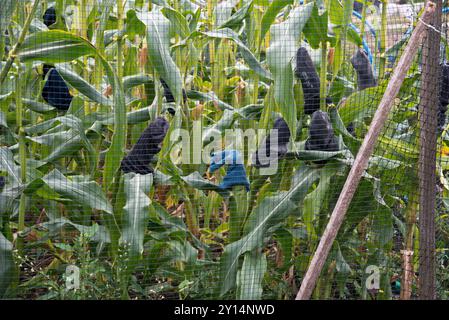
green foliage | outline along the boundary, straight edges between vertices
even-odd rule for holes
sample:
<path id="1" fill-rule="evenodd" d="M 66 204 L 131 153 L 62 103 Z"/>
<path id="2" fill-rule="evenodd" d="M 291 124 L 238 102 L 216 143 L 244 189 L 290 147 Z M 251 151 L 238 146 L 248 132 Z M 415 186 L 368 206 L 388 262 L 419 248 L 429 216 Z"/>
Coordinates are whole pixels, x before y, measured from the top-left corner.
<path id="1" fill-rule="evenodd" d="M 170 21 L 160 12 L 151 12 L 143 19 L 141 18 L 147 27 L 148 58 L 152 66 L 164 80 L 169 87 L 176 101 L 180 104 L 182 97 L 182 84 L 181 75 L 179 69 L 171 57 L 169 49 L 170 47 Z"/>
<path id="2" fill-rule="evenodd" d="M 225 249 L 221 262 L 222 283 L 220 292 L 222 296 L 235 285 L 235 281 L 240 256 L 247 252 L 251 252 L 258 248 L 264 243 L 264 238 L 268 235 L 265 233 L 274 231 L 272 227 L 279 223 L 295 210 L 306 195 L 310 187 L 318 176 L 316 170 L 312 169 L 302 169 L 296 178 L 294 187 L 287 192 L 281 192 L 278 194 L 264 199 L 260 205 L 255 208 L 248 220 L 248 224 L 245 227 L 245 235 L 239 240 L 228 245 Z"/>
<path id="3" fill-rule="evenodd" d="M 6 239 L 2 233 L 0 233 L 0 257 L 2 262 L 0 265 L 0 298 L 5 296 L 5 292 L 6 294 L 8 288 L 13 281 L 15 274 L 15 267 L 13 259 L 13 246 L 11 242 Z"/>
<path id="4" fill-rule="evenodd" d="M 116 1 L 107 0 L 88 8 L 76 7 L 87 12 L 81 27 L 81 17 L 64 10 L 64 1 L 56 1 L 57 22 L 48 30 L 36 16 L 0 89 L 0 177 L 6 182 L 0 191 L 0 297 L 48 299 L 292 299 L 327 223 L 367 129 L 388 84 L 388 76 L 375 87 L 356 92 L 356 78 L 349 62 L 353 45 L 362 46 L 362 36 L 350 28 L 353 1 L 286 1 L 282 0 L 208 1 L 203 7 L 192 1 L 134 1 L 119 9 Z M 382 267 L 381 291 L 374 297 L 390 299 L 390 275 L 402 272 L 401 244 L 413 224 L 408 213 L 416 190 L 419 128 L 416 107 L 419 101 L 420 59 L 416 59 L 403 85 L 393 112 L 370 160 L 318 282 L 314 298 L 370 299 L 365 283 L 365 266 L 376 265 Z M 275 117 L 283 116 L 292 134 L 285 158 L 280 160 L 275 174 L 267 175 L 250 163 L 244 163 L 252 191 L 221 189 L 218 185 L 226 171 L 208 172 L 209 156 L 216 136 L 223 137 L 227 129 L 254 129 L 253 135 L 218 142 L 219 148 L 247 150 L 246 139 L 266 137 L 256 129 L 269 129 Z M 320 72 L 325 95 L 331 97 L 333 105 L 325 106 L 341 149 L 334 152 L 303 150 L 310 123 L 308 116 L 303 114 L 304 97 L 300 84 L 294 79 L 292 62 L 299 46 L 320 50 L 324 61 L 313 60 Z M 171 127 L 152 166 L 155 172 L 145 175 L 120 172 L 120 162 L 150 121 L 159 116 L 167 117 Z M 448 137 L 446 129 L 441 136 L 440 179 L 443 191 L 438 223 L 443 235 L 437 244 L 441 297 L 447 297 L 447 248 L 449 243 L 447 221 L 449 183 L 446 178 Z M 70 88 L 73 100 L 65 115 L 42 100 L 42 63 L 52 64 Z M 5 49 L 14 45 L 24 22 L 23 9 L 7 0 L 0 10 L 0 70 L 8 59 Z M 77 266 L 82 274 L 79 290 L 66 289 L 67 266 Z M 183 163 L 181 155 L 195 143 L 201 144 L 201 163 Z M 406 36 L 384 54 L 397 58 L 407 40 Z M 166 82 L 176 102 L 164 101 L 160 77 Z M 180 129 L 188 129 L 189 143 L 170 137 Z M 197 123 L 203 129 L 199 135 L 192 131 Z M 419 242 L 416 233 L 413 248 L 416 252 Z M 168 115 L 167 110 L 176 110 L 175 116 Z"/>
<path id="5" fill-rule="evenodd" d="M 307 5 L 294 8 L 288 18 L 282 23 L 272 25 L 270 31 L 272 38 L 270 46 L 267 50 L 267 62 L 273 75 L 274 81 L 274 98 L 279 108 L 280 112 L 289 126 L 292 136 L 296 137 L 297 111 L 297 107 L 294 100 L 293 89 L 294 79 L 291 62 L 296 53 L 297 49 L 293 44 L 297 44 L 301 36 L 301 32 L 312 13 L 314 7 L 314 3 L 308 3 Z"/>

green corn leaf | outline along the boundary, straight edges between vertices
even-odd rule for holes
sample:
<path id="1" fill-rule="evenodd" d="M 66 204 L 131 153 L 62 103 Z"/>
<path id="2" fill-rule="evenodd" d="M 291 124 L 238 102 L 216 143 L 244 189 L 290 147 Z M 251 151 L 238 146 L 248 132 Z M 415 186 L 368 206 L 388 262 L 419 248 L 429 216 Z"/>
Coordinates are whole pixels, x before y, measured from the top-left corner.
<path id="1" fill-rule="evenodd" d="M 72 200 L 76 204 L 103 211 L 107 213 L 112 213 L 112 207 L 98 184 L 94 181 L 82 182 L 72 181 L 66 178 L 62 173 L 55 169 L 43 177 L 42 180 L 52 189 L 65 198 Z"/>
<path id="2" fill-rule="evenodd" d="M 135 75 L 127 76 L 123 78 L 123 88 L 125 92 L 134 87 L 145 84 L 153 84 L 154 82 L 152 77 L 148 75 L 144 74 L 137 74 Z"/>
<path id="3" fill-rule="evenodd" d="M 318 49 L 323 41 L 327 41 L 329 37 L 327 33 L 328 29 L 328 12 L 326 11 L 321 15 L 319 15 L 318 8 L 316 4 L 313 8 L 311 15 L 306 24 L 303 31 L 306 38 L 310 46 L 314 49 Z"/>
<path id="4" fill-rule="evenodd" d="M 59 30 L 51 30 L 47 31 L 37 32 L 27 37 L 20 49 L 18 54 L 21 61 L 38 60 L 53 64 L 64 62 L 68 62 L 85 55 L 96 55 L 96 50 L 94 46 L 84 39 L 68 32 Z"/>
<path id="5" fill-rule="evenodd" d="M 152 106 L 140 109 L 131 111 L 126 114 L 127 119 L 127 123 L 131 125 L 141 123 L 147 121 L 151 119 L 151 115 L 150 114 L 152 107 L 150 107 Z M 113 125 L 115 121 L 113 116 L 110 116 L 100 121 L 102 124 L 107 125 Z"/>
<path id="6" fill-rule="evenodd" d="M 190 90 L 188 91 L 187 92 L 187 96 L 189 99 L 198 100 L 206 102 L 210 101 L 216 104 L 221 110 L 226 110 L 224 109 L 230 110 L 234 110 L 234 108 L 230 105 L 224 102 L 218 98 L 215 94 L 216 93 L 210 92 L 205 93 L 198 91 L 194 90 Z"/>
<path id="7" fill-rule="evenodd" d="M 13 246 L 11 242 L 7 240 L 1 232 L 0 233 L 0 292 L 0 298 L 4 296 L 8 288 L 15 278 L 16 269 L 13 257 Z"/>
<path id="8" fill-rule="evenodd" d="M 28 99 L 24 98 L 22 98 L 22 102 L 24 106 L 35 112 L 43 114 L 53 112 L 55 112 L 55 107 L 52 106 L 47 104 Z"/>
<path id="9" fill-rule="evenodd" d="M 120 163 L 124 153 L 127 129 L 125 99 L 121 80 L 119 79 L 109 63 L 96 49 L 90 42 L 83 38 L 75 35 L 71 33 L 59 30 L 50 30 L 52 31 L 37 32 L 31 35 L 26 38 L 18 53 L 21 60 L 24 61 L 36 60 L 54 64 L 68 62 L 86 55 L 91 55 L 99 58 L 111 85 L 113 92 L 114 120 L 114 130 L 110 147 L 106 152 L 103 176 L 103 185 L 106 191 L 111 186 L 114 174 L 119 169 Z"/>
<path id="10" fill-rule="evenodd" d="M 151 201 L 148 195 L 153 183 L 153 178 L 152 174 L 144 175 L 128 173 L 123 176 L 124 182 L 124 189 L 126 196 L 126 203 L 123 209 L 123 214 L 122 229 L 120 243 L 126 244 L 127 250 L 132 258 L 140 257 L 143 252 L 143 245 L 146 226 L 149 216 L 149 208 Z"/>
<path id="11" fill-rule="evenodd" d="M 306 150 L 301 150 L 296 153 L 296 157 L 301 160 L 308 161 L 320 161 L 327 160 L 336 156 L 339 155 L 343 154 L 343 151 L 331 151 L 333 152 L 327 151 Z"/>
<path id="12" fill-rule="evenodd" d="M 255 73 L 261 76 L 262 78 L 270 80 L 273 78 L 269 71 L 266 70 L 252 53 L 239 38 L 237 34 L 232 30 L 227 28 L 217 30 L 203 33 L 209 37 L 221 39 L 228 39 L 234 41 L 238 47 L 245 61 Z"/>
<path id="13" fill-rule="evenodd" d="M 8 128 L 7 119 L 5 115 L 4 112 L 0 111 L 0 127 Z"/>
<path id="14" fill-rule="evenodd" d="M 20 167 L 15 163 L 13 153 L 6 147 L 0 147 L 0 170 L 8 173 L 8 176 L 10 176 L 16 184 L 20 184 L 21 181 L 20 176 Z"/>
<path id="15" fill-rule="evenodd" d="M 65 116 L 52 119 L 51 123 L 60 122 L 63 126 L 73 129 L 70 131 L 62 131 L 66 133 L 65 137 L 60 135 L 61 131 L 49 134 L 39 137 L 30 138 L 30 140 L 40 143 L 48 144 L 56 146 L 50 154 L 42 161 L 47 162 L 53 162 L 61 158 L 72 155 L 77 152 L 83 147 L 85 147 L 88 153 L 89 167 L 93 175 L 96 165 L 97 153 L 90 141 L 87 137 L 81 120 L 73 115 L 69 114 Z"/>
<path id="16" fill-rule="evenodd" d="M 2 1 L 2 10 L 0 10 L 0 33 L 3 37 L 5 31 L 9 25 L 10 22 L 13 16 L 14 11 L 16 6 L 18 2 L 15 0 L 6 0 Z"/>
<path id="17" fill-rule="evenodd" d="M 278 106 L 283 117 L 289 126 L 292 136 L 296 137 L 296 118 L 297 114 L 293 91 L 293 87 L 294 79 L 291 62 L 295 56 L 297 49 L 295 45 L 299 40 L 302 30 L 307 22 L 312 13 L 314 3 L 312 2 L 305 5 L 294 8 L 288 18 L 280 24 L 272 25 L 270 31 L 272 38 L 270 46 L 267 50 L 267 62 L 274 79 L 274 97 L 275 101 Z"/>
<path id="18" fill-rule="evenodd" d="M 245 254 L 244 259 L 241 270 L 237 273 L 237 298 L 240 300 L 261 300 L 263 291 L 262 285 L 262 281 L 265 273 L 267 269 L 267 260 L 265 254 L 257 252 L 249 252 Z"/>
<path id="19" fill-rule="evenodd" d="M 162 12 L 171 23 L 176 33 L 183 39 L 188 37 L 190 33 L 190 30 L 189 25 L 185 17 L 179 12 L 171 8 L 166 7 L 161 10 Z"/>
<path id="20" fill-rule="evenodd" d="M 222 1 L 215 6 L 214 9 L 215 25 L 219 26 L 223 24 L 228 20 L 229 20 L 232 15 L 232 11 L 234 7 L 238 4 L 239 0 L 230 0 L 226 1 Z"/>
<path id="21" fill-rule="evenodd" d="M 220 262 L 221 268 L 221 277 L 220 294 L 223 295 L 235 286 L 236 282 L 236 277 L 239 264 L 239 259 L 241 255 L 247 252 L 252 252 L 263 245 L 265 243 L 264 239 L 268 236 L 267 231 L 274 232 L 272 227 L 281 222 L 295 210 L 297 210 L 300 203 L 306 195 L 310 187 L 319 177 L 319 170 L 305 167 L 302 167 L 298 174 L 293 187 L 288 192 L 281 192 L 276 195 L 265 198 L 253 211 L 248 220 L 248 225 L 245 226 L 246 234 L 241 239 L 226 246 Z"/>
<path id="22" fill-rule="evenodd" d="M 345 23 L 344 18 L 343 6 L 342 5 L 339 0 L 330 0 L 329 5 L 329 18 L 331 23 L 337 26 L 341 26 Z"/>
<path id="23" fill-rule="evenodd" d="M 104 170 L 103 175 L 103 186 L 104 190 L 108 190 L 112 186 L 113 177 L 119 168 L 121 160 L 122 160 L 125 150 L 127 131 L 127 118 L 124 92 L 121 81 L 110 65 L 106 60 L 102 60 L 104 69 L 112 87 L 114 100 L 114 129 L 111 144 L 106 153 Z"/>
<path id="24" fill-rule="evenodd" d="M 145 14 L 140 12 L 138 15 L 139 19 L 146 25 L 147 29 L 148 57 L 151 64 L 166 83 L 170 89 L 177 103 L 181 105 L 182 97 L 182 81 L 181 74 L 173 59 L 170 54 L 170 22 L 160 11 L 154 11 Z"/>
<path id="25" fill-rule="evenodd" d="M 79 75 L 72 70 L 68 64 L 57 64 L 56 67 L 57 70 L 63 79 L 71 86 L 78 91 L 83 95 L 92 101 L 106 106 L 112 107 L 114 102 L 105 97 L 102 93 L 95 89 L 95 87 L 90 84 L 84 79 Z"/>
<path id="26" fill-rule="evenodd" d="M 274 0 L 270 5 L 266 12 L 265 13 L 262 18 L 261 25 L 261 30 L 260 41 L 264 41 L 263 40 L 266 34 L 275 20 L 278 14 L 285 6 L 293 4 L 294 0 Z"/>
<path id="27" fill-rule="evenodd" d="M 128 10 L 126 14 L 126 34 L 127 34 L 129 38 L 133 39 L 137 35 L 141 36 L 145 36 L 145 32 L 146 28 L 145 26 L 138 18 L 135 10 Z"/>
<path id="28" fill-rule="evenodd" d="M 248 15 L 254 1 L 250 0 L 245 4 L 238 10 L 227 20 L 222 24 L 218 27 L 221 29 L 222 28 L 232 28 L 240 26 L 243 21 Z"/>
<path id="29" fill-rule="evenodd" d="M 306 227 L 307 232 L 309 239 L 313 239 L 316 237 L 316 233 L 314 225 L 315 221 L 319 214 L 321 209 L 324 204 L 325 198 L 331 185 L 330 183 L 333 176 L 338 173 L 339 169 L 334 163 L 330 163 L 321 170 L 320 175 L 320 180 L 318 185 L 315 190 L 311 192 L 305 197 L 304 204 L 303 220 Z"/>
<path id="30" fill-rule="evenodd" d="M 191 174 L 190 175 L 181 177 L 188 185 L 194 188 L 201 190 L 208 190 L 215 191 L 225 197 L 229 196 L 229 192 L 225 190 L 220 189 L 218 186 L 203 178 L 198 172 L 195 172 Z"/>
<path id="31" fill-rule="evenodd" d="M 358 91 L 352 94 L 339 105 L 338 112 L 345 126 L 354 121 L 362 120 L 366 117 L 369 117 L 373 116 L 382 94 L 377 86 L 360 91 Z"/>

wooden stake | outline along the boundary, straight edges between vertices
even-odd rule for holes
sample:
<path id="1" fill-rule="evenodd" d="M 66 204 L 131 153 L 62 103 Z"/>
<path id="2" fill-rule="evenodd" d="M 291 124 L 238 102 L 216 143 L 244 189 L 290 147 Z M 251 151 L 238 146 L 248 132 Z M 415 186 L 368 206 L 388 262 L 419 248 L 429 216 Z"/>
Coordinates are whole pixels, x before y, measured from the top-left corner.
<path id="1" fill-rule="evenodd" d="M 373 118 L 371 125 L 353 164 L 341 193 L 315 253 L 303 280 L 299 291 L 295 300 L 308 300 L 311 295 L 336 236 L 343 221 L 348 208 L 357 188 L 363 173 L 367 167 L 369 159 L 373 152 L 378 137 L 387 119 L 392 107 L 394 101 L 400 89 L 408 70 L 413 62 L 413 58 L 417 52 L 423 36 L 427 30 L 427 26 L 435 12 L 435 4 L 429 1 L 426 6 L 424 12 L 419 20 L 397 65 L 389 82 L 384 95 Z"/>
<path id="2" fill-rule="evenodd" d="M 413 254 L 414 252 L 410 250 L 401 250 L 402 257 L 403 261 L 403 274 L 401 286 L 400 297 L 401 300 L 410 300 L 412 292 L 412 284 L 414 275 L 413 260 Z"/>
<path id="3" fill-rule="evenodd" d="M 441 71 L 439 63 L 440 51 L 440 33 L 435 30 L 428 32 L 425 42 L 422 55 L 423 59 L 422 82 L 419 111 L 420 137 L 419 176 L 419 189 L 420 193 L 419 210 L 419 295 L 420 299 L 427 300 L 436 299 L 435 268 L 435 221 L 436 177 L 437 127 L 439 83 L 441 78 Z M 439 29 L 441 25 L 442 0 L 436 0 L 436 13 L 430 22 Z"/>

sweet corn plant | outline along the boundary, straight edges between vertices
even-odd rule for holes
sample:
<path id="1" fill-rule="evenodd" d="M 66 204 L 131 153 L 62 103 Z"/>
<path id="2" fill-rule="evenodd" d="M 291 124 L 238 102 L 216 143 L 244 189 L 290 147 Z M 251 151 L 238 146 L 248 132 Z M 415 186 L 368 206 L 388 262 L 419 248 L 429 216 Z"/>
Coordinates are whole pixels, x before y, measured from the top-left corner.
<path id="1" fill-rule="evenodd" d="M 386 13 L 366 1 L 360 21 L 352 19 L 353 0 L 304 1 L 290 0 L 193 1 L 187 0 L 116 1 L 110 0 L 3 0 L 0 17 L 0 296 L 49 299 L 162 298 L 290 299 L 294 297 L 389 79 L 389 69 L 406 41 L 396 43 L 386 50 Z M 418 105 L 421 57 L 417 57 L 401 90 L 400 98 L 355 196 L 314 293 L 314 298 L 392 298 L 391 279 L 401 274 L 402 262 L 401 249 L 417 249 L 416 228 Z M 443 112 L 439 169 L 443 199 L 447 192 L 447 122 Z M 380 288 L 374 292 L 366 287 L 366 267 L 371 264 L 381 267 Z M 66 280 L 75 266 L 80 278 L 77 290 L 66 287 Z M 377 38 L 369 42 L 364 23 L 368 18 L 376 26 Z M 444 200 L 438 211 L 442 222 L 448 208 Z M 444 254 L 449 242 L 445 235 L 438 244 Z M 231 139 L 225 139 L 226 130 L 238 131 Z M 252 148 L 244 141 L 255 140 Z M 447 280 L 441 279 L 447 293 Z"/>

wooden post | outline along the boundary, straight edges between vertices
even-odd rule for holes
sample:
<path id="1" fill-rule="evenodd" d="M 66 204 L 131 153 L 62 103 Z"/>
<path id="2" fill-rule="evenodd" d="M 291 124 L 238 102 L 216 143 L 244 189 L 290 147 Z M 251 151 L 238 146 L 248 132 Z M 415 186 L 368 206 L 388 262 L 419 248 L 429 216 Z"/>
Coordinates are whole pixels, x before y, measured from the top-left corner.
<path id="1" fill-rule="evenodd" d="M 357 155 L 329 221 L 308 269 L 302 282 L 300 289 L 297 294 L 296 300 L 306 300 L 310 298 L 318 278 L 340 227 L 343 221 L 348 208 L 357 188 L 363 173 L 367 167 L 369 159 L 374 149 L 378 137 L 386 121 L 393 104 L 393 102 L 399 91 L 408 70 L 419 47 L 421 40 L 427 29 L 427 25 L 431 19 L 435 11 L 435 5 L 429 1 L 426 6 L 423 14 L 417 24 L 387 86 L 385 93 L 374 116 L 367 134 Z"/>
<path id="2" fill-rule="evenodd" d="M 441 72 L 439 64 L 440 50 L 440 33 L 435 30 L 430 30 L 427 35 L 424 44 L 422 56 L 422 83 L 420 95 L 419 117 L 420 129 L 419 181 L 420 200 L 419 203 L 419 235 L 420 240 L 419 251 L 419 298 L 426 300 L 435 299 L 435 211 L 436 189 L 436 162 L 437 140 L 437 128 L 438 106 L 439 84 L 441 77 Z M 441 20 L 442 0 L 436 0 L 436 13 L 433 17 L 430 22 L 438 31 L 441 27 Z"/>

